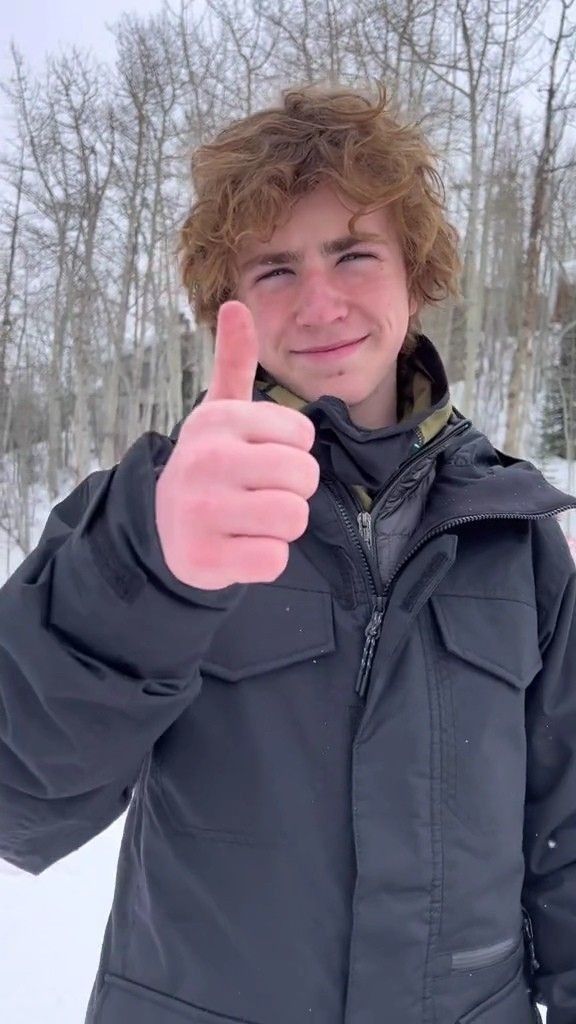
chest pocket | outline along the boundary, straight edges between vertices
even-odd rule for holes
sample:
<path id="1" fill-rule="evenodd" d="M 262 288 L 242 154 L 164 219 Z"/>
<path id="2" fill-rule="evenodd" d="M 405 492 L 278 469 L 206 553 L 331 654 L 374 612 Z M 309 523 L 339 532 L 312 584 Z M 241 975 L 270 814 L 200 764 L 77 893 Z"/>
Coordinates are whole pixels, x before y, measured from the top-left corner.
<path id="1" fill-rule="evenodd" d="M 525 690 L 542 666 L 538 642 L 536 609 L 523 602 L 506 598 L 435 593 L 430 601 L 437 642 L 436 662 L 442 736 L 442 765 L 444 800 L 451 812 L 471 830 L 483 833 L 497 832 L 522 816 L 524 807 L 526 755 L 524 712 Z"/>
<path id="2" fill-rule="evenodd" d="M 314 797 L 319 769 L 313 760 L 323 752 L 317 736 L 326 734 L 326 659 L 335 647 L 331 593 L 269 585 L 253 585 L 223 623 L 199 667 L 204 681 L 200 695 L 157 742 L 154 757 L 155 776 L 174 827 L 207 839 L 241 843 L 283 843 L 298 827 Z"/>
<path id="3" fill-rule="evenodd" d="M 331 594 L 327 592 L 309 591 L 277 586 L 260 585 L 247 588 L 246 595 L 225 625 L 224 630 L 220 630 L 201 665 L 201 670 L 227 681 L 234 682 L 280 670 L 334 650 L 334 638 Z"/>

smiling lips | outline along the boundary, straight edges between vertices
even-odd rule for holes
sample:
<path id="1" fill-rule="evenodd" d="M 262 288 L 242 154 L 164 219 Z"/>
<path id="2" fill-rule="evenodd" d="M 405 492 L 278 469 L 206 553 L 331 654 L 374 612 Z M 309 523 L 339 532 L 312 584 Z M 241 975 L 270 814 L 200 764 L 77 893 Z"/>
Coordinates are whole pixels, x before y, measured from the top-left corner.
<path id="1" fill-rule="evenodd" d="M 364 341 L 366 336 L 349 342 L 340 342 L 330 347 L 322 347 L 298 351 L 296 354 L 318 356 L 323 356 L 339 352 L 350 352 L 360 345 Z"/>

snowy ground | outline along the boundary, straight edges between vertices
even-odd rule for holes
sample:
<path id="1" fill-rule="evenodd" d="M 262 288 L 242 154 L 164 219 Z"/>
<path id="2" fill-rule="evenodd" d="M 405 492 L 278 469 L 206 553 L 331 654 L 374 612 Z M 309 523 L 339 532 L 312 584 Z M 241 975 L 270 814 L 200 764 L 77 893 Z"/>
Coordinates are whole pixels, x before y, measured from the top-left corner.
<path id="1" fill-rule="evenodd" d="M 22 872 L 0 861 L 0 1019 L 3 1024 L 83 1024 L 87 1004 L 98 963 L 103 935 L 112 899 L 117 858 L 125 814 L 102 834 L 37 877 Z"/>
<path id="2" fill-rule="evenodd" d="M 38 877 L 25 874 L 0 860 L 0 1021 L 4 1024 L 83 1024 L 86 1007 L 98 962 L 102 939 L 112 898 L 117 857 L 125 814 L 118 821 L 84 847 L 68 856 Z M 566 465 L 556 458 L 542 467 L 550 482 L 569 491 Z M 19 561 L 18 554 L 3 549 L 0 535 L 0 566 L 14 571 Z M 39 505 L 35 534 L 38 536 L 49 509 Z M 563 516 L 560 520 L 566 533 L 576 537 L 576 514 L 572 525 Z M 8 574 L 0 574 L 0 585 Z"/>

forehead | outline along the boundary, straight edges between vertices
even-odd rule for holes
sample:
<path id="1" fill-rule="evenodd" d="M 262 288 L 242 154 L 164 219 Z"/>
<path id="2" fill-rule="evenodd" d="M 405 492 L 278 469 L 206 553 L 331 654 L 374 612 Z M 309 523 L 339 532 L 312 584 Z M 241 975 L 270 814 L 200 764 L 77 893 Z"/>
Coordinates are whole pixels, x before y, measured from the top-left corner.
<path id="1" fill-rule="evenodd" d="M 349 224 L 352 216 L 363 208 L 361 204 L 347 198 L 342 198 L 329 186 L 324 185 L 300 198 L 285 214 L 281 223 L 273 228 L 269 238 L 250 234 L 245 236 L 239 246 L 241 261 L 261 253 L 279 249 L 297 249 L 316 248 L 331 239 L 349 234 Z M 364 237 L 377 236 L 390 236 L 394 230 L 391 211 L 385 208 L 361 213 L 354 225 L 353 233 Z"/>

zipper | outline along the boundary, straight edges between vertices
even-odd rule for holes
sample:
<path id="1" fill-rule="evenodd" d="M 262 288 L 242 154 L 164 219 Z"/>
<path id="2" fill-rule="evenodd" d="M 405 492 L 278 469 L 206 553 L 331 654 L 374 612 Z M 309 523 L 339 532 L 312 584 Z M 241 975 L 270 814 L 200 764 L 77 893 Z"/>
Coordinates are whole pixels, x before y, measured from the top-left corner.
<path id="1" fill-rule="evenodd" d="M 355 548 L 359 552 L 365 569 L 365 573 L 374 602 L 373 610 L 365 630 L 365 638 L 360 666 L 354 688 L 356 693 L 362 698 L 366 696 L 374 657 L 380 634 L 390 588 L 400 571 L 419 549 L 432 538 L 456 526 L 478 521 L 500 519 L 537 519 L 555 516 L 576 506 L 571 504 L 543 513 L 507 513 L 466 516 L 447 521 L 425 534 L 396 567 L 383 589 L 378 586 L 379 573 L 376 553 L 373 540 L 373 521 L 378 508 L 398 481 L 419 460 L 445 448 L 452 439 L 467 430 L 471 424 L 470 420 L 462 419 L 449 434 L 436 443 L 432 442 L 405 463 L 401 470 L 396 471 L 382 495 L 376 499 L 371 513 L 364 510 L 355 495 L 337 481 L 331 479 L 325 480 L 325 484 L 333 496 L 342 520 Z M 357 527 L 354 527 L 343 496 L 353 504 Z"/>
<path id="2" fill-rule="evenodd" d="M 337 484 L 330 479 L 325 481 L 327 487 L 334 499 L 340 516 L 356 550 L 359 552 L 372 595 L 376 599 L 380 593 L 376 582 L 378 569 L 377 562 L 374 560 L 374 573 L 371 561 L 374 557 L 371 514 L 364 511 L 357 512 L 357 508 L 361 508 L 360 502 L 350 492 L 342 490 L 355 506 L 354 510 L 357 526 L 355 527 Z M 364 541 L 368 550 L 368 556 L 362 544 L 360 536 Z"/>
<path id="3" fill-rule="evenodd" d="M 449 433 L 436 442 L 431 442 L 424 453 L 422 450 L 425 444 L 421 431 L 417 430 L 418 441 L 413 446 L 418 449 L 417 454 L 406 461 L 401 468 L 393 474 L 382 494 L 376 498 L 371 512 L 364 510 L 355 495 L 335 481 L 329 480 L 325 482 L 333 496 L 341 517 L 355 547 L 360 553 L 366 571 L 366 576 L 374 601 L 374 606 L 368 623 L 365 629 L 365 638 L 360 666 L 355 683 L 355 691 L 362 699 L 367 692 L 372 665 L 384 615 L 389 583 L 383 592 L 379 588 L 378 583 L 380 575 L 373 538 L 373 523 L 378 508 L 393 489 L 397 482 L 423 457 L 427 458 L 448 446 L 453 437 L 465 432 L 471 425 L 471 421 L 463 418 L 453 428 Z M 354 526 L 343 496 L 353 504 L 357 527 Z M 364 543 L 366 550 L 359 538 L 358 533 Z"/>
<path id="4" fill-rule="evenodd" d="M 528 953 L 530 970 L 532 974 L 539 969 L 540 965 L 536 957 L 533 930 L 531 919 L 526 909 L 522 906 L 523 926 L 523 932 L 525 944 Z"/>
<path id="5" fill-rule="evenodd" d="M 377 606 L 374 611 L 365 632 L 366 636 L 365 649 L 367 656 L 367 661 L 358 675 L 355 687 L 355 691 L 361 696 L 365 696 L 368 686 L 369 679 L 376 643 L 380 634 L 382 620 L 391 586 L 398 574 L 405 565 L 421 547 L 433 537 L 457 526 L 472 522 L 500 519 L 540 519 L 554 516 L 575 507 L 573 504 L 543 513 L 524 514 L 518 513 L 507 513 L 487 515 L 468 516 L 448 521 L 426 534 L 420 541 L 398 565 L 379 596 Z M 378 631 L 377 636 L 373 636 L 371 626 L 376 620 L 378 624 Z M 381 609 L 383 613 L 377 617 L 377 609 Z M 364 651 L 362 660 L 364 664 Z"/>
<path id="6" fill-rule="evenodd" d="M 522 936 L 518 937 L 513 937 L 485 947 L 457 952 L 451 955 L 451 967 L 452 971 L 465 970 L 471 970 L 495 965 L 506 958 L 511 952 L 517 948 L 522 941 Z"/>
<path id="7" fill-rule="evenodd" d="M 374 604 L 370 618 L 364 632 L 365 637 L 360 665 L 355 683 L 355 691 L 363 698 L 367 689 L 376 646 L 380 636 L 385 607 L 385 599 L 377 584 L 378 574 L 377 561 L 374 562 L 376 573 L 372 569 L 371 559 L 375 559 L 371 514 L 362 509 L 356 516 L 357 529 L 353 524 L 347 508 L 340 495 L 339 489 L 333 481 L 326 481 L 326 485 L 332 494 L 343 522 L 356 550 L 359 551 Z M 368 551 L 367 555 L 360 538 L 362 537 Z M 349 495 L 354 503 L 354 495 Z"/>
<path id="8" fill-rule="evenodd" d="M 374 656 L 376 646 L 380 636 L 382 623 L 384 615 L 385 604 L 383 595 L 378 595 L 375 606 L 368 624 L 365 630 L 365 640 L 360 667 L 355 684 L 355 691 L 363 698 L 367 689 Z"/>
<path id="9" fill-rule="evenodd" d="M 379 577 L 377 557 L 373 541 L 373 523 L 379 507 L 400 479 L 418 462 L 424 457 L 428 457 L 447 447 L 453 438 L 465 432 L 471 425 L 471 421 L 463 418 L 453 427 L 449 433 L 436 442 L 432 441 L 426 446 L 420 430 L 416 431 L 419 439 L 414 446 L 418 449 L 417 453 L 406 461 L 390 478 L 385 489 L 375 500 L 371 512 L 364 510 L 360 502 L 352 492 L 335 480 L 329 479 L 324 482 L 334 497 L 338 510 L 351 537 L 355 547 L 359 550 L 366 568 L 370 587 L 374 597 L 380 593 L 376 581 Z M 354 528 L 344 500 L 351 501 L 358 528 Z M 368 551 L 368 557 L 358 537 L 359 533 Z"/>
<path id="10" fill-rule="evenodd" d="M 491 966 L 506 958 L 508 954 L 517 948 L 522 941 L 529 955 L 530 968 L 532 972 L 537 971 L 540 965 L 535 956 L 534 939 L 531 919 L 526 910 L 522 905 L 522 933 L 519 939 L 514 937 L 499 942 L 489 946 L 471 950 L 460 951 L 451 955 L 451 970 L 465 970 Z"/>
<path id="11" fill-rule="evenodd" d="M 431 538 L 452 528 L 466 523 L 486 520 L 509 519 L 523 520 L 547 518 L 575 508 L 574 503 L 547 512 L 527 514 L 521 513 L 499 513 L 471 516 L 460 517 L 456 519 L 447 521 L 427 533 L 420 541 L 398 565 L 385 588 L 385 594 L 389 589 L 392 582 L 403 567 L 422 546 Z"/>
<path id="12" fill-rule="evenodd" d="M 437 440 L 433 440 L 426 444 L 420 430 L 416 431 L 420 440 L 412 446 L 417 449 L 416 454 L 407 460 L 390 478 L 383 493 L 376 497 L 371 515 L 375 514 L 379 506 L 388 495 L 395 485 L 414 464 L 420 461 L 422 457 L 428 457 L 436 454 L 447 447 L 452 440 L 468 430 L 473 425 L 471 420 L 464 418 L 455 424 L 449 432 L 443 435 Z"/>

